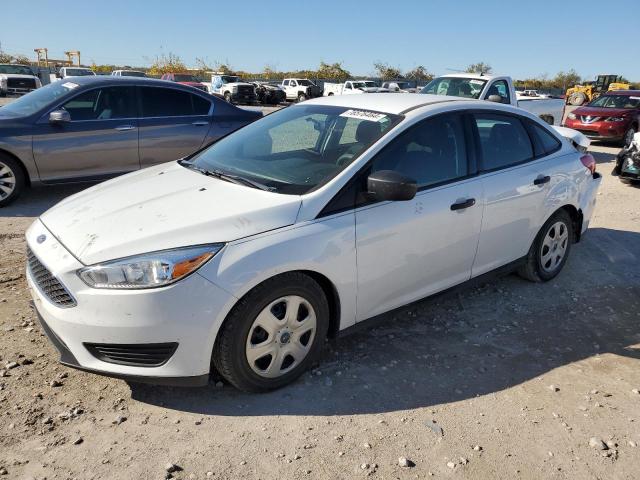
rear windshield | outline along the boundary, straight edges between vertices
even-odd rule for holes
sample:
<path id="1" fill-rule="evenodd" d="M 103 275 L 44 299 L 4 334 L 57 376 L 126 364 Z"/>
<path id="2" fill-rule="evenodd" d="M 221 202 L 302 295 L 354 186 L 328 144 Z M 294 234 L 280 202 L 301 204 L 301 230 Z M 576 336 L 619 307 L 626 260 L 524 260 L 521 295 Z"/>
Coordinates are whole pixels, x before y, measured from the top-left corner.
<path id="1" fill-rule="evenodd" d="M 65 75 L 68 76 L 92 76 L 96 74 L 91 70 L 87 69 L 79 69 L 67 68 L 65 71 Z"/>
<path id="2" fill-rule="evenodd" d="M 614 95 L 602 95 L 591 102 L 587 106 L 603 108 L 626 109 L 631 109 L 640 108 L 640 96 Z"/>
<path id="3" fill-rule="evenodd" d="M 122 76 L 137 77 L 146 77 L 146 75 L 144 72 L 136 71 L 123 71 L 119 74 Z"/>
<path id="4" fill-rule="evenodd" d="M 462 97 L 467 98 L 478 99 L 483 89 L 487 82 L 486 80 L 474 79 L 459 77 L 441 77 L 433 80 L 422 89 L 420 93 L 425 94 L 444 95 Z"/>
<path id="5" fill-rule="evenodd" d="M 185 74 L 176 74 L 175 73 L 174 78 L 176 82 L 198 82 L 198 80 L 193 75 Z"/>

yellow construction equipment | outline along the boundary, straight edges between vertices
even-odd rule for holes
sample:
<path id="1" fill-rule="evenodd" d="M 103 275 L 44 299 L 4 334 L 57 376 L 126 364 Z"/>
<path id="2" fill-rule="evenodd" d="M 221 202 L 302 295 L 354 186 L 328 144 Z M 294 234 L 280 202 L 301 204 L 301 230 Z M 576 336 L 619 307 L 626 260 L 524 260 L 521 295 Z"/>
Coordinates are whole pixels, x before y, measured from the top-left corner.
<path id="1" fill-rule="evenodd" d="M 573 105 L 578 106 L 591 101 L 603 93 L 608 91 L 617 90 L 626 90 L 630 89 L 630 84 L 622 81 L 622 77 L 618 75 L 606 74 L 604 75 L 598 75 L 594 82 L 588 82 L 582 85 L 576 85 L 566 90 L 565 98 L 567 103 Z"/>

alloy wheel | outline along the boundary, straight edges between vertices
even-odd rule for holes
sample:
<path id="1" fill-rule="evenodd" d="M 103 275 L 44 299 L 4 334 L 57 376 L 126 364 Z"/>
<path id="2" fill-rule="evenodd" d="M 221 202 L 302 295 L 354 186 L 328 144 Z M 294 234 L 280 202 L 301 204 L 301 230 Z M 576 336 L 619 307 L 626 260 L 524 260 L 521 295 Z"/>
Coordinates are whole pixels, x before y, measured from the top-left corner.
<path id="1" fill-rule="evenodd" d="M 0 201 L 8 197 L 12 194 L 15 189 L 16 183 L 16 178 L 13 171 L 7 165 L 0 161 Z"/>
<path id="2" fill-rule="evenodd" d="M 568 245 L 569 238 L 567 225 L 563 222 L 559 221 L 552 224 L 546 234 L 542 243 L 540 254 L 541 267 L 547 272 L 553 272 L 562 262 L 566 254 Z"/>
<path id="3" fill-rule="evenodd" d="M 301 296 L 289 295 L 277 299 L 265 307 L 256 318 L 250 328 L 246 343 L 245 353 L 247 361 L 251 369 L 261 377 L 270 378 L 276 378 L 286 374 L 297 366 L 305 359 L 312 347 L 316 331 L 317 320 L 315 311 L 309 302 Z"/>

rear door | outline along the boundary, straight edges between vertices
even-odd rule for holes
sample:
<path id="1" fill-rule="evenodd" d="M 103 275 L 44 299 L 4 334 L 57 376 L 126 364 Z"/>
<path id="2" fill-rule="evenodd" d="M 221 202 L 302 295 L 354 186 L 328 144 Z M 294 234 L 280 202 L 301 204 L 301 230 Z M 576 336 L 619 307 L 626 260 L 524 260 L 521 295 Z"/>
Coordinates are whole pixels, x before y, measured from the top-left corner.
<path id="1" fill-rule="evenodd" d="M 47 182 L 65 179 L 98 179 L 138 169 L 140 165 L 138 155 L 138 123 L 135 98 L 135 86 L 118 86 L 114 87 L 93 88 L 80 93 L 54 109 L 65 109 L 70 113 L 71 122 L 51 125 L 48 119 L 49 111 L 34 125 L 33 152 L 41 180 Z"/>
<path id="2" fill-rule="evenodd" d="M 141 116 L 139 124 L 139 151 L 141 167 L 178 159 L 192 153 L 201 147 L 210 127 L 212 110 L 212 101 L 203 96 L 180 89 L 176 89 L 168 87 L 159 87 L 139 86 L 141 109 Z"/>
<path id="3" fill-rule="evenodd" d="M 472 115 L 479 151 L 479 169 L 485 197 L 484 213 L 477 253 L 472 274 L 476 276 L 512 262 L 526 255 L 544 217 L 545 201 L 554 184 L 560 181 L 561 173 L 558 169 L 556 152 L 561 146 L 557 139 L 549 134 L 548 145 L 543 149 L 538 139 L 531 136 L 534 122 L 514 114 L 481 112 Z"/>

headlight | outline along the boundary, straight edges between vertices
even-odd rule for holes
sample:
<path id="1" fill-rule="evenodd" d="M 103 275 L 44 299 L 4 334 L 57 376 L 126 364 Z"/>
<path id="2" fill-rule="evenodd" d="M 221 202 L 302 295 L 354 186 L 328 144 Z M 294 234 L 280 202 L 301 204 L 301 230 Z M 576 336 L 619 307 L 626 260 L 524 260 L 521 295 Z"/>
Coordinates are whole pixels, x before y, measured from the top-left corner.
<path id="1" fill-rule="evenodd" d="M 107 262 L 79 269 L 76 274 L 89 286 L 93 288 L 114 289 L 139 289 L 154 288 L 169 285 L 194 272 L 215 255 L 222 248 L 224 244 L 213 244 L 193 247 L 180 248 L 149 253 Z"/>
<path id="2" fill-rule="evenodd" d="M 574 120 L 578 117 L 573 113 L 569 113 L 567 117 L 570 119 Z"/>
<path id="3" fill-rule="evenodd" d="M 623 117 L 610 117 L 604 120 L 607 122 L 621 122 L 627 120 Z"/>

